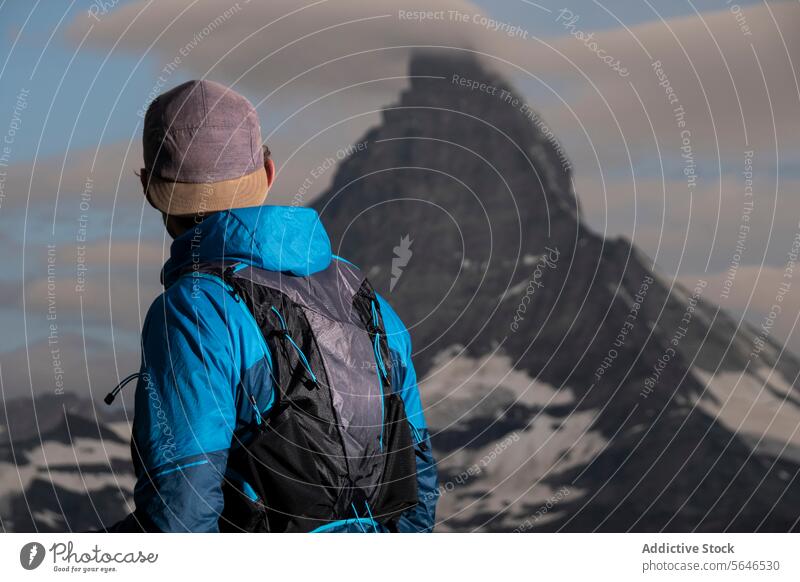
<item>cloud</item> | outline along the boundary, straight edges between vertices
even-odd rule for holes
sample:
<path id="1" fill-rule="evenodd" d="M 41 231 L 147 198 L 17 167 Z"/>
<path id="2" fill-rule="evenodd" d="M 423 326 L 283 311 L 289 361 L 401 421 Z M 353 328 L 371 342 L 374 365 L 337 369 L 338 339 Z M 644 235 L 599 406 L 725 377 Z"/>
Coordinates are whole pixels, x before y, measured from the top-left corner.
<path id="1" fill-rule="evenodd" d="M 408 56 L 414 47 L 434 45 L 464 48 L 482 53 L 492 63 L 531 88 L 533 103 L 564 144 L 579 173 L 594 178 L 610 172 L 630 173 L 627 150 L 637 163 L 665 158 L 668 172 L 679 172 L 682 140 L 673 109 L 682 105 L 695 159 L 706 160 L 698 172 L 701 180 L 717 172 L 717 158 L 740 157 L 744 148 L 756 148 L 759 158 L 777 163 L 797 150 L 795 136 L 800 127 L 798 89 L 792 64 L 800 61 L 800 41 L 792 31 L 800 28 L 800 5 L 794 2 L 768 3 L 743 9 L 739 20 L 727 9 L 595 32 L 584 26 L 579 9 L 538 13 L 562 33 L 555 37 L 514 36 L 488 25 L 487 17 L 474 4 L 461 0 L 445 0 L 433 6 L 424 2 L 319 2 L 308 5 L 286 0 L 267 3 L 186 2 L 165 0 L 156 4 L 142 1 L 127 4 L 96 21 L 86 15 L 73 22 L 67 35 L 76 42 L 88 31 L 87 46 L 150 56 L 158 63 L 153 82 L 172 86 L 170 64 L 191 76 L 208 76 L 231 84 L 260 101 L 266 136 L 276 132 L 285 152 L 292 152 L 313 135 L 321 153 L 354 140 L 376 117 L 368 113 L 392 101 L 404 81 Z M 400 15 L 435 9 L 440 17 L 422 20 Z M 668 104 L 664 82 L 668 82 L 678 100 Z M 610 59 L 621 64 L 614 69 L 605 62 Z M 659 61 L 662 78 L 652 65 Z M 450 14 L 467 15 L 463 20 Z"/>
<path id="2" fill-rule="evenodd" d="M 616 170 L 630 175 L 627 151 L 637 165 L 646 159 L 651 165 L 661 157 L 667 160 L 667 169 L 679 172 L 683 130 L 688 130 L 693 155 L 705 164 L 698 171 L 701 180 L 717 173 L 718 158 L 738 160 L 745 149 L 755 149 L 758 158 L 776 163 L 798 155 L 796 135 L 800 127 L 800 106 L 795 67 L 800 60 L 800 40 L 795 32 L 800 28 L 800 6 L 795 2 L 761 4 L 741 11 L 752 35 L 745 35 L 728 9 L 595 33 L 590 43 L 621 60 L 628 71 L 626 78 L 606 66 L 584 42 L 569 35 L 550 44 L 563 58 L 542 49 L 528 61 L 535 73 L 545 78 L 559 76 L 568 88 L 563 95 L 569 106 L 542 108 L 545 117 L 566 145 L 578 171 L 593 177 Z M 679 127 L 675 109 L 682 106 L 686 127 Z M 673 102 L 668 101 L 667 87 L 672 88 Z M 574 25 L 580 31 L 580 20 Z"/>
<path id="3" fill-rule="evenodd" d="M 89 333 L 63 332 L 59 335 L 57 344 L 46 340 L 30 341 L 26 347 L 9 353 L 0 353 L 3 393 L 5 399 L 30 394 L 56 394 L 67 392 L 93 398 L 100 405 L 103 397 L 121 378 L 139 368 L 139 354 L 125 346 L 113 348 L 110 342 L 97 339 Z"/>
<path id="4" fill-rule="evenodd" d="M 709 281 L 707 298 L 751 324 L 761 333 L 763 324 L 770 338 L 786 343 L 787 349 L 795 353 L 800 353 L 800 334 L 795 319 L 800 312 L 800 283 L 797 271 L 787 277 L 785 266 L 749 266 L 745 265 L 731 271 L 720 272 L 709 275 L 687 275 L 679 280 L 687 285 L 694 285 L 699 277 Z M 725 287 L 730 287 L 730 292 L 722 293 Z M 770 317 L 770 313 L 774 313 L 778 317 Z"/>
<path id="5" fill-rule="evenodd" d="M 685 181 L 679 180 L 612 178 L 605 183 L 605 190 L 588 176 L 580 176 L 575 181 L 583 209 L 596 230 L 610 237 L 622 235 L 632 240 L 657 263 L 664 273 L 699 273 L 707 268 L 712 272 L 726 270 L 737 254 L 741 255 L 737 260 L 742 264 L 775 266 L 783 264 L 796 232 L 800 215 L 800 180 L 776 179 L 774 168 L 764 167 L 758 159 L 753 164 L 753 197 L 746 196 L 745 176 L 732 174 L 704 183 L 689 197 L 685 192 Z"/>
<path id="6" fill-rule="evenodd" d="M 188 78 L 207 78 L 226 83 L 251 98 L 260 113 L 264 139 L 269 142 L 279 166 L 279 185 L 272 194 L 275 203 L 288 203 L 296 195 L 309 170 L 352 143 L 379 120 L 379 110 L 396 99 L 398 91 L 407 84 L 407 61 L 414 47 L 433 44 L 460 47 L 483 43 L 480 37 L 487 37 L 487 30 L 448 20 L 420 20 L 402 15 L 432 10 L 430 3 L 419 0 L 364 3 L 356 0 L 306 3 L 284 0 L 269 2 L 232 2 L 161 0 L 157 3 L 141 1 L 128 3 L 96 19 L 83 13 L 70 24 L 66 37 L 76 44 L 88 33 L 84 47 L 118 55 L 147 56 L 143 66 L 153 67 L 151 90 L 143 92 L 138 113 L 142 113 L 153 97 Z M 482 14 L 476 6 L 466 0 L 441 0 L 434 9 L 442 14 L 452 10 L 467 14 Z M 325 189 L 331 176 L 315 182 L 304 202 Z"/>
<path id="7" fill-rule="evenodd" d="M 142 165 L 141 143 L 138 138 L 131 142 L 118 142 L 101 144 L 90 148 L 74 148 L 62 153 L 32 160 L 13 163 L 7 170 L 6 195 L 2 205 L 4 213 L 29 208 L 39 213 L 48 213 L 52 225 L 54 211 L 58 223 L 64 223 L 87 211 L 85 206 L 81 210 L 81 202 L 88 202 L 88 209 L 110 211 L 115 204 L 127 209 L 141 208 L 146 204 L 136 172 Z"/>
<path id="8" fill-rule="evenodd" d="M 350 80 L 368 80 L 404 74 L 410 45 L 468 46 L 475 31 L 457 21 L 433 19 L 421 20 L 404 14 L 435 11 L 443 13 L 452 10 L 470 14 L 481 13 L 476 6 L 464 0 L 440 0 L 433 9 L 431 3 L 420 0 L 376 2 L 368 3 L 356 0 L 305 2 L 282 0 L 268 2 L 233 2 L 162 0 L 156 3 L 141 0 L 124 5 L 97 20 L 87 15 L 78 17 L 69 29 L 68 37 L 77 42 L 89 31 L 88 46 L 152 55 L 163 65 L 177 61 L 177 67 L 234 81 L 241 78 L 242 85 L 276 91 L 280 85 L 296 77 L 287 87 L 288 91 L 307 90 L 311 87 L 342 87 Z"/>
<path id="9" fill-rule="evenodd" d="M 709 294 L 710 298 L 759 326 L 773 302 L 787 253 L 798 229 L 800 181 L 787 171 L 800 152 L 796 137 L 800 128 L 800 101 L 795 70 L 800 60 L 800 4 L 770 2 L 743 10 L 739 22 L 728 9 L 595 33 L 593 40 L 608 53 L 620 57 L 630 74 L 623 78 L 606 66 L 583 43 L 571 36 L 550 43 L 576 66 L 563 66 L 565 61 L 532 57 L 537 63 L 533 70 L 544 78 L 561 77 L 562 94 L 572 110 L 554 105 L 539 108 L 564 145 L 574 164 L 576 190 L 589 223 L 603 233 L 629 236 L 668 273 L 674 273 L 691 285 L 701 276 L 721 284 L 732 265 L 739 269 L 734 292 L 727 299 Z M 688 130 L 698 178 L 694 188 L 682 173 L 685 163 L 680 149 L 682 129 Z M 752 151 L 753 209 L 746 212 L 746 151 Z M 793 316 L 787 307 L 772 332 L 781 341 L 790 333 Z M 686 128 L 678 127 L 674 109 L 681 105 L 685 113 Z M 669 104 L 665 79 L 678 97 L 678 103 Z M 790 340 L 790 348 L 800 351 L 796 332 Z M 662 78 L 652 65 L 655 60 L 661 62 Z M 751 35 L 745 35 L 739 23 L 746 22 Z M 796 310 L 799 306 L 787 297 L 787 304 Z M 745 307 L 751 291 L 755 293 L 751 304 Z"/>
<path id="10" fill-rule="evenodd" d="M 150 303 L 163 290 L 159 281 L 160 268 L 169 256 L 169 240 L 166 247 L 154 242 L 139 242 L 127 240 L 89 244 L 82 248 L 60 245 L 55 254 L 55 263 L 58 267 L 56 277 L 51 279 L 43 272 L 25 282 L 26 307 L 34 313 L 45 313 L 49 304 L 48 286 L 52 283 L 55 288 L 54 296 L 60 317 L 73 319 L 79 317 L 82 304 L 84 308 L 84 320 L 94 324 L 112 324 L 122 330 L 138 331 Z"/>
<path id="11" fill-rule="evenodd" d="M 82 252 L 87 270 L 81 280 L 76 273 L 76 246 L 67 244 L 57 245 L 53 257 L 56 270 L 47 273 L 46 250 L 39 253 L 36 270 L 32 270 L 24 281 L 3 282 L 1 288 L 8 300 L 0 313 L 0 325 L 15 332 L 4 334 L 0 352 L 3 384 L 6 396 L 20 395 L 32 389 L 38 393 L 56 389 L 62 379 L 66 390 L 87 395 L 91 387 L 103 394 L 117 382 L 117 373 L 124 375 L 139 368 L 139 338 L 143 319 L 152 301 L 162 291 L 158 276 L 165 250 L 159 243 L 121 240 L 111 244 L 98 242 L 86 245 Z"/>

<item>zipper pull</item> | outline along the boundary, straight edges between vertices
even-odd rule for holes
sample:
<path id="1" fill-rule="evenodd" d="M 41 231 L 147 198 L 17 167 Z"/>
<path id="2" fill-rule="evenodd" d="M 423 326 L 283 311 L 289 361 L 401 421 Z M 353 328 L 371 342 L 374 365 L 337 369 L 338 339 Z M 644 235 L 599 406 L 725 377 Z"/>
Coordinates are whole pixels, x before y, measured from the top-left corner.
<path id="1" fill-rule="evenodd" d="M 256 421 L 257 426 L 260 427 L 263 420 L 256 401 L 255 397 L 251 394 L 249 396 L 249 400 L 252 406 L 255 413 Z"/>
<path id="2" fill-rule="evenodd" d="M 233 278 L 233 274 L 237 271 L 241 263 L 237 262 L 229 266 L 224 269 L 222 273 L 222 278 L 225 283 L 230 287 L 229 292 L 236 303 L 240 302 L 241 298 L 234 287 L 232 282 Z"/>

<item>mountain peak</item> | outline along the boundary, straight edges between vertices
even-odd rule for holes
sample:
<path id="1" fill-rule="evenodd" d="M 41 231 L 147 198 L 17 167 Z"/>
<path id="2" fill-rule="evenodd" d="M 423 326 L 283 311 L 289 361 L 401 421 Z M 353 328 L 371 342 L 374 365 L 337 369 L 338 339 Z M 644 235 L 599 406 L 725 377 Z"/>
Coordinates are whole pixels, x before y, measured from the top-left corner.
<path id="1" fill-rule="evenodd" d="M 492 73 L 491 69 L 478 54 L 464 49 L 420 49 L 412 53 L 409 62 L 408 70 L 412 85 L 416 82 L 415 78 L 428 77 L 437 77 L 450 78 L 454 73 L 469 78 L 481 79 L 485 82 L 506 86 L 505 82 L 499 75 Z"/>
<path id="2" fill-rule="evenodd" d="M 555 514 L 534 529 L 593 530 L 792 529 L 798 511 L 788 500 L 800 494 L 800 483 L 787 484 L 782 476 L 800 470 L 794 460 L 775 462 L 763 443 L 774 441 L 800 450 L 800 440 L 776 432 L 767 439 L 740 434 L 741 419 L 719 409 L 735 385 L 758 387 L 761 365 L 773 366 L 781 377 L 770 382 L 770 395 L 793 394 L 789 404 L 777 397 L 762 405 L 765 413 L 781 408 L 795 426 L 800 420 L 800 400 L 791 384 L 800 372 L 797 360 L 779 350 L 767 350 L 748 367 L 754 336 L 696 292 L 676 288 L 653 272 L 651 263 L 626 239 L 607 240 L 583 226 L 571 183 L 569 163 L 552 130 L 519 93 L 484 61 L 465 51 L 441 50 L 416 54 L 410 62 L 411 82 L 396 104 L 385 109 L 382 123 L 363 137 L 364 148 L 341 164 L 331 187 L 316 203 L 338 253 L 362 267 L 375 287 L 388 298 L 411 331 L 415 363 L 430 418 L 434 419 L 433 444 L 445 460 L 439 465 L 444 479 L 461 471 L 505 439 L 515 437 L 514 449 L 462 493 L 442 500 L 442 512 L 450 528 L 512 530 L 545 501 L 537 492 L 568 491 Z M 397 269 L 396 250 L 403 240 L 414 240 Z M 745 375 L 744 383 L 730 382 L 730 373 Z M 767 507 L 762 500 L 777 500 L 780 507 Z M 512 506 L 502 505 L 502 499 L 518 499 Z"/>

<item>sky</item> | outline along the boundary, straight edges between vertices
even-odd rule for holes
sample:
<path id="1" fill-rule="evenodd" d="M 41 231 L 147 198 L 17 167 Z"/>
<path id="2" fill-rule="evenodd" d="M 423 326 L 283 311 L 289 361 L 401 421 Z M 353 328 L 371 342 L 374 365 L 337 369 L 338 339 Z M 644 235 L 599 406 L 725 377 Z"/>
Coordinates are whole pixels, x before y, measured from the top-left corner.
<path id="1" fill-rule="evenodd" d="M 713 283 L 709 299 L 757 326 L 770 310 L 799 226 L 800 141 L 800 90 L 793 63 L 800 59 L 800 4 L 791 1 L 655 0 L 430 1 L 278 0 L 269 3 L 223 0 L 42 1 L 0 0 L 0 235 L 4 240 L 0 287 L 8 299 L 0 309 L 0 388 L 8 394 L 55 389 L 60 370 L 70 386 L 101 394 L 139 364 L 139 330 L 148 305 L 159 292 L 158 273 L 170 245 L 156 212 L 145 204 L 134 172 L 140 167 L 142 114 L 152 96 L 186 80 L 203 77 L 230 84 L 255 103 L 279 170 L 272 202 L 289 202 L 312 167 L 358 138 L 407 84 L 405 66 L 412 47 L 434 45 L 473 51 L 506 75 L 555 132 L 573 163 L 575 188 L 587 224 L 607 237 L 629 237 L 653 260 L 662 276 L 693 286 L 700 277 Z M 773 335 L 800 353 L 792 317 L 782 317 Z M 610 67 L 578 37 L 588 35 L 619 65 Z M 421 21 L 401 15 L 420 10 L 444 10 L 445 18 Z M 800 291 L 795 289 L 785 298 L 788 313 L 800 312 Z M 326 188 L 333 171 L 315 182 L 305 203 Z M 753 212 L 747 210 L 747 173 L 753 178 Z M 679 127 L 674 107 L 683 107 L 686 127 Z M 735 278 L 730 294 L 722 291 L 734 266 Z M 689 162 L 682 131 L 689 129 Z M 742 241 L 743 221 L 750 227 Z"/>

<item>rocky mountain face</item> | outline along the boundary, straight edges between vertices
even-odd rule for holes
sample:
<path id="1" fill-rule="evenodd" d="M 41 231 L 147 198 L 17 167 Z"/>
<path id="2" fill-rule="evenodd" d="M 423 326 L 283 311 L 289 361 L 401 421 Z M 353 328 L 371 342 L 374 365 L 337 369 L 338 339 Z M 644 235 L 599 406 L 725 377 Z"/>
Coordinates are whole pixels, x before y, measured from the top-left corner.
<path id="1" fill-rule="evenodd" d="M 129 443 L 129 424 L 122 414 L 108 412 L 102 402 L 96 403 L 68 394 L 62 396 L 44 395 L 34 399 L 18 398 L 4 402 L 0 420 L 0 531 L 37 532 L 91 531 L 113 523 L 127 514 L 134 482 Z"/>
<path id="2" fill-rule="evenodd" d="M 571 180 L 569 160 L 547 126 L 505 80 L 475 59 L 455 52 L 417 55 L 411 62 L 409 87 L 341 164 L 329 190 L 316 203 L 338 254 L 361 266 L 411 329 L 416 367 L 440 469 L 439 531 L 796 531 L 800 514 L 800 393 L 795 385 L 800 369 L 797 359 L 755 329 L 740 326 L 707 299 L 703 280 L 690 290 L 664 280 L 626 239 L 604 240 L 585 226 Z M 128 420 L 77 398 L 51 396 L 6 402 L 0 420 L 0 529 L 7 531 L 80 531 L 115 522 L 127 512 L 134 481 L 128 445 Z"/>
<path id="3" fill-rule="evenodd" d="M 448 54 L 418 54 L 410 64 L 410 86 L 342 164 L 329 190 L 316 203 L 338 253 L 359 265 L 394 306 L 412 332 L 417 370 L 441 470 L 440 530 L 685 531 L 738 531 L 799 529 L 800 393 L 795 386 L 800 367 L 797 359 L 747 325 L 741 326 L 704 297 L 706 281 L 689 290 L 660 278 L 650 261 L 624 239 L 605 240 L 585 226 L 571 183 L 569 161 L 547 126 L 505 80 L 474 58 Z"/>

